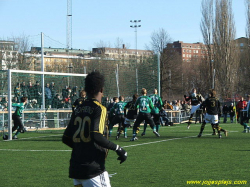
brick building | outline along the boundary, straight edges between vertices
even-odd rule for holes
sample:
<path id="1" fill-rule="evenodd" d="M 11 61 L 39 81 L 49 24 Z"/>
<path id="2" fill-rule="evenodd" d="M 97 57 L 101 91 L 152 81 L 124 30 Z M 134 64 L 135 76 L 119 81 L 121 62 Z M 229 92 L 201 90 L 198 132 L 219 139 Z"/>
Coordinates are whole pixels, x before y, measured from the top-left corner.
<path id="1" fill-rule="evenodd" d="M 205 58 L 203 57 L 207 54 L 205 45 L 204 44 L 200 42 L 194 43 L 184 43 L 181 41 L 175 41 L 175 42 L 167 44 L 167 48 L 170 53 L 178 52 L 182 57 L 183 62 L 188 62 L 192 60 L 190 59 L 197 58 Z"/>

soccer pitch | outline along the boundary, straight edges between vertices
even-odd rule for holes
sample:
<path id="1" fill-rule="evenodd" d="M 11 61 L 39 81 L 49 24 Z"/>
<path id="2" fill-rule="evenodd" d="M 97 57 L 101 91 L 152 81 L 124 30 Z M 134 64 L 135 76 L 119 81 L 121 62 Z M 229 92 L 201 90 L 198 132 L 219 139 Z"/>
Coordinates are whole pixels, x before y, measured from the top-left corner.
<path id="1" fill-rule="evenodd" d="M 221 140 L 216 136 L 212 136 L 211 124 L 207 124 L 205 129 L 201 138 L 197 138 L 201 124 L 191 124 L 190 130 L 186 128 L 186 124 L 178 124 L 175 126 L 165 127 L 161 127 L 160 131 L 161 137 L 156 137 L 148 126 L 146 136 L 141 137 L 142 129 L 138 135 L 139 140 L 132 142 L 129 141 L 132 135 L 131 129 L 128 130 L 128 139 L 125 139 L 121 136 L 119 140 L 115 140 L 115 129 L 110 140 L 122 146 L 128 153 L 128 160 L 120 165 L 115 151 L 110 151 L 106 161 L 106 168 L 109 173 L 112 187 L 155 187 L 210 186 L 249 186 L 250 147 L 249 145 L 250 133 L 242 133 L 244 127 L 239 124 L 233 124 L 229 123 L 220 125 L 225 129 L 229 131 L 228 137 L 223 136 Z M 0 141 L 0 167 L 1 171 L 0 180 L 0 186 L 7 187 L 13 186 L 26 187 L 49 187 L 53 186 L 60 187 L 73 186 L 72 179 L 68 179 L 68 169 L 71 150 L 65 145 L 61 141 L 63 131 L 57 132 L 50 131 L 42 133 L 30 132 L 19 134 L 19 139 L 11 141 Z"/>

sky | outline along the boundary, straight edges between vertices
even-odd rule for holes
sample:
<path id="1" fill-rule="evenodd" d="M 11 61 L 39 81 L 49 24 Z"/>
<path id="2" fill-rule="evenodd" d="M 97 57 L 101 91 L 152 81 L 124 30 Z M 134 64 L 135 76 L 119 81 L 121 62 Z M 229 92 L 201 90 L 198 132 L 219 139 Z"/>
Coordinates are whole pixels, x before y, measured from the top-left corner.
<path id="1" fill-rule="evenodd" d="M 137 29 L 137 49 L 145 49 L 146 45 L 150 45 L 150 38 L 153 32 L 163 28 L 169 35 L 172 41 L 182 41 L 185 43 L 190 43 L 203 42 L 202 34 L 200 30 L 201 14 L 201 4 L 202 0 L 116 0 L 72 0 L 72 48 L 79 49 L 90 50 L 102 42 L 112 47 L 114 47 L 118 37 L 129 49 L 136 49 L 136 44 L 135 29 L 130 27 L 130 20 L 140 20 L 141 27 Z M 14 37 L 28 36 L 32 44 L 36 46 L 41 46 L 40 36 L 41 32 L 45 35 L 44 47 L 66 47 L 67 39 L 67 0 L 0 0 L 0 14 L 1 20 L 0 25 L 0 39 L 8 39 Z M 232 6 L 236 30 L 236 38 L 245 37 L 246 23 L 246 13 L 245 0 L 232 0 Z"/>

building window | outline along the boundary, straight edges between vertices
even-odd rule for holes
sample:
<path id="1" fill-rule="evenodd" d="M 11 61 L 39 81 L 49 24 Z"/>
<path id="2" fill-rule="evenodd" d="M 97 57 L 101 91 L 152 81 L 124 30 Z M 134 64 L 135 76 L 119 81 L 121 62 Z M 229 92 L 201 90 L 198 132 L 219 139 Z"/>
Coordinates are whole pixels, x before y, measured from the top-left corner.
<path id="1" fill-rule="evenodd" d="M 243 47 L 244 45 L 244 43 L 240 43 L 240 47 Z"/>
<path id="2" fill-rule="evenodd" d="M 185 49 L 183 51 L 185 54 Z"/>
<path id="3" fill-rule="evenodd" d="M 185 54 L 183 54 L 183 57 L 185 57 Z"/>

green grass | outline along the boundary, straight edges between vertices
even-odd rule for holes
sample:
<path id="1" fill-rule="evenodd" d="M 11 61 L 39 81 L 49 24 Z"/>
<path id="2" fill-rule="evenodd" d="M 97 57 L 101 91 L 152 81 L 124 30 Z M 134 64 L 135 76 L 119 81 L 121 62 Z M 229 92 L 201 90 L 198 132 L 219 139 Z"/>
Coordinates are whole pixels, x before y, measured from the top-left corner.
<path id="1" fill-rule="evenodd" d="M 225 129 L 229 131 L 229 137 L 223 136 L 221 140 L 216 136 L 212 136 L 211 126 L 208 124 L 201 138 L 197 138 L 200 126 L 200 124 L 192 124 L 189 130 L 186 128 L 186 124 L 180 124 L 176 126 L 166 127 L 162 127 L 160 130 L 161 137 L 157 138 L 148 127 L 146 136 L 142 137 L 138 134 L 139 140 L 134 142 L 130 142 L 131 132 L 131 128 L 128 132 L 129 138 L 125 139 L 122 137 L 117 141 L 113 135 L 110 140 L 122 146 L 128 153 L 128 160 L 121 165 L 117 160 L 116 152 L 110 151 L 106 163 L 106 168 L 109 173 L 114 175 L 110 178 L 112 187 L 162 187 L 203 186 L 200 184 L 187 184 L 187 181 L 217 181 L 221 180 L 234 182 L 235 181 L 247 181 L 247 184 L 235 185 L 226 185 L 229 186 L 249 186 L 250 147 L 249 144 L 250 133 L 242 133 L 243 127 L 238 124 L 220 124 Z M 58 187 L 73 186 L 72 180 L 68 178 L 68 171 L 70 155 L 70 149 L 61 142 L 61 134 L 55 134 L 50 131 L 42 133 L 30 132 L 19 135 L 19 140 L 7 141 L 0 141 L 0 186 L 9 187 L 15 186 L 24 187 L 49 187 L 54 186 Z M 218 186 L 227 186 L 222 184 Z"/>

